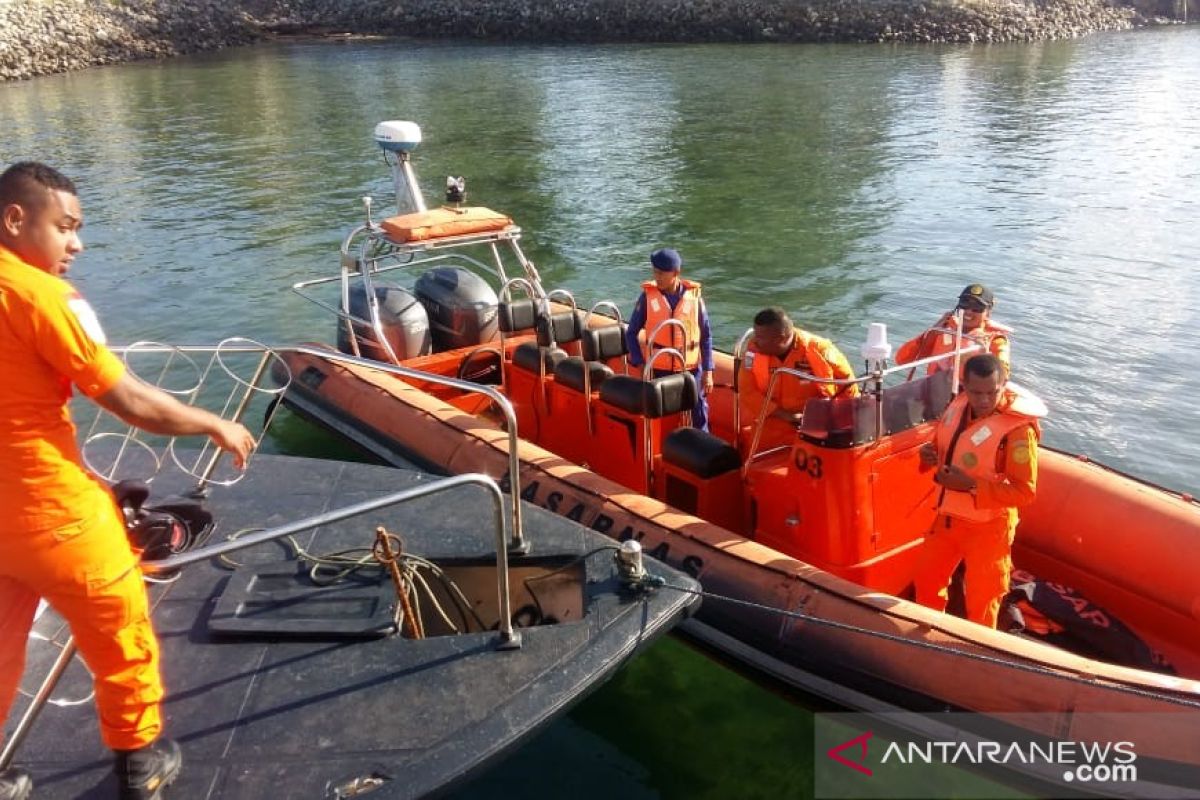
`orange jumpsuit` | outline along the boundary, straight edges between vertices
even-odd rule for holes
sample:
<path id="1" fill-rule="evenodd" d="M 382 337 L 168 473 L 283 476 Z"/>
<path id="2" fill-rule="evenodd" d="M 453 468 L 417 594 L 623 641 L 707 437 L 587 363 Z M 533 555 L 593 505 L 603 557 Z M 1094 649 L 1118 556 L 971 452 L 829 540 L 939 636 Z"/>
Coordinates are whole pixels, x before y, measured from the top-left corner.
<path id="1" fill-rule="evenodd" d="M 922 548 L 914 575 L 917 602 L 940 611 L 946 610 L 948 581 L 960 560 L 967 564 L 964 585 L 967 619 L 995 628 L 1000 602 L 1009 589 L 1010 554 L 1018 520 L 1017 508 L 1033 501 L 1036 492 L 1038 427 L 1036 420 L 1045 410 L 1035 398 L 1028 401 L 1007 389 L 995 411 L 985 418 L 971 419 L 966 393 L 956 396 L 940 421 L 936 435 L 939 465 L 947 463 L 947 452 L 952 449 L 950 461 L 975 478 L 977 487 L 970 493 L 939 488 L 938 514 Z M 961 420 L 966 424 L 954 439 Z"/>
<path id="2" fill-rule="evenodd" d="M 796 328 L 790 352 L 783 358 L 759 353 L 752 342 L 742 364 L 742 374 L 739 380 L 739 401 L 742 405 L 741 418 L 744 446 L 749 446 L 757 416 L 762 408 L 772 372 L 779 367 L 793 368 L 821 378 L 850 379 L 854 377 L 853 369 L 841 351 L 829 340 Z M 858 396 L 858 387 L 816 383 L 782 375 L 776 382 L 776 388 L 760 438 L 759 449 L 790 443 L 795 435 L 795 428 L 785 420 L 770 415 L 777 410 L 800 414 L 809 399 L 821 396 Z"/>
<path id="3" fill-rule="evenodd" d="M 91 309 L 66 281 L 29 265 L 0 246 L 0 373 L 6 377 L 0 385 L 0 592 L 0 719 L 7 718 L 24 669 L 26 646 L 40 596 L 69 623 L 79 651 L 92 672 L 102 738 L 111 749 L 137 749 L 155 740 L 161 728 L 160 703 L 163 693 L 158 666 L 158 645 L 150 622 L 146 591 L 119 512 L 110 493 L 84 469 L 67 407 L 72 383 L 91 398 L 109 392 L 124 375 L 124 365 L 96 339 L 102 337 Z"/>
<path id="4" fill-rule="evenodd" d="M 943 353 L 953 353 L 955 336 L 947 332 L 930 329 L 902 345 L 896 352 L 894 360 L 896 364 L 903 364 Z M 1013 330 L 1007 326 L 988 319 L 980 329 L 963 333 L 962 342 L 963 347 L 976 343 L 984 346 L 984 351 L 997 356 L 1007 369 L 1011 370 L 1011 361 L 1009 335 Z M 927 367 L 927 374 L 933 374 L 941 369 L 948 369 L 952 362 L 952 356 L 942 361 L 930 363 Z M 952 330 L 957 323 L 952 317 L 945 327 Z M 963 355 L 963 361 L 976 353 Z"/>

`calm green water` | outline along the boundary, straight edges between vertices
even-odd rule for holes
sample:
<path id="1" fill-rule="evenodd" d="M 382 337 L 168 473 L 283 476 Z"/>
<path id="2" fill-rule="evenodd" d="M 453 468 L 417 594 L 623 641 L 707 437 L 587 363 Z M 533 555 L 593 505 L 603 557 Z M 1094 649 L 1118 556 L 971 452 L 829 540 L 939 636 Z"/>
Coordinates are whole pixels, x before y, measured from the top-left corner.
<path id="1" fill-rule="evenodd" d="M 0 86 L 0 163 L 35 157 L 58 165 L 81 183 L 88 248 L 72 276 L 99 310 L 112 339 L 210 342 L 234 333 L 274 342 L 332 338 L 333 321 L 286 289 L 294 281 L 334 272 L 340 236 L 360 217 L 360 195 L 391 198 L 386 171 L 369 137 L 375 122 L 392 117 L 417 120 L 426 133 L 417 164 L 431 196 L 447 174 L 467 174 L 472 201 L 511 213 L 527 231 L 526 248 L 549 284 L 570 287 L 583 303 L 612 298 L 629 308 L 652 248 L 672 244 L 684 253 L 687 274 L 704 282 L 719 344 L 730 349 L 758 307 L 777 303 L 855 356 L 869 320 L 887 322 L 898 344 L 950 308 L 964 283 L 983 280 L 998 292 L 997 317 L 1018 328 L 1013 355 L 1019 379 L 1043 395 L 1052 409 L 1045 440 L 1179 489 L 1200 490 L 1195 448 L 1200 436 L 1196 254 L 1200 251 L 1200 28 L 1096 36 L 1075 42 L 996 46 L 515 46 L 412 43 L 278 44 L 162 63 L 129 65 Z M 809 791 L 808 714 L 674 642 L 653 649 L 575 713 L 467 793 L 540 796 L 551 788 L 582 797 L 802 797 Z M 275 450 L 334 453 L 329 444 L 293 418 L 275 431 Z"/>

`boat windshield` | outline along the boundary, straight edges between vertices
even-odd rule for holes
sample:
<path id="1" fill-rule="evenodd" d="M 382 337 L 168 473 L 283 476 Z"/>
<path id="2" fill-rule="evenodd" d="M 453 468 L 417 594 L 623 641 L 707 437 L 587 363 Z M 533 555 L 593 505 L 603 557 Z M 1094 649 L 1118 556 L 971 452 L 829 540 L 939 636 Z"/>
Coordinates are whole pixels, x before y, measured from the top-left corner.
<path id="1" fill-rule="evenodd" d="M 812 442 L 828 447 L 846 448 L 866 444 L 876 439 L 876 395 L 866 395 L 859 397 L 812 398 L 805 406 L 800 434 Z M 939 417 L 951 400 L 951 376 L 949 370 L 942 370 L 930 376 L 884 388 L 882 392 L 883 413 L 882 418 L 884 436 L 898 433 Z"/>

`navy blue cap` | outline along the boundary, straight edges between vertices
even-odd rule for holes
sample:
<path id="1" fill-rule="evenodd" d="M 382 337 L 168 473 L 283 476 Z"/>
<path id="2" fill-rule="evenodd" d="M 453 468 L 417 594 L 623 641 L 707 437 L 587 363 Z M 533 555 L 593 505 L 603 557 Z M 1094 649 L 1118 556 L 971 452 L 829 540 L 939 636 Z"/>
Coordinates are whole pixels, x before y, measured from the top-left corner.
<path id="1" fill-rule="evenodd" d="M 679 270 L 682 265 L 682 258 L 676 250 L 669 248 L 663 248 L 652 252 L 650 259 L 651 263 L 654 269 L 667 272 L 674 272 Z"/>

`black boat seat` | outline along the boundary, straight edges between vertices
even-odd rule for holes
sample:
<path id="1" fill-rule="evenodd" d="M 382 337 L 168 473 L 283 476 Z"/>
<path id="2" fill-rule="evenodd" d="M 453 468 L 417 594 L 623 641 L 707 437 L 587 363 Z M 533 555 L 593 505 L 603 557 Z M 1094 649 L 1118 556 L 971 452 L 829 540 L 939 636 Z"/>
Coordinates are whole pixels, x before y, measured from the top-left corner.
<path id="1" fill-rule="evenodd" d="M 659 467 L 663 439 L 668 433 L 685 424 L 685 412 L 690 412 L 696 403 L 697 383 L 691 373 L 671 373 L 646 381 L 626 375 L 615 375 L 601 383 L 597 408 L 595 442 L 604 444 L 592 448 L 590 466 L 599 473 L 638 492 L 651 493 L 651 483 Z"/>
<path id="2" fill-rule="evenodd" d="M 685 411 L 690 411 L 696 403 L 697 389 L 695 379 L 691 373 L 683 372 L 666 375 L 646 381 L 630 376 L 615 375 L 600 386 L 600 400 L 628 413 L 653 418 L 658 418 Z"/>
<path id="3" fill-rule="evenodd" d="M 550 424 L 542 426 L 540 444 L 555 453 L 577 463 L 587 462 L 592 445 L 594 396 L 603 383 L 613 375 L 613 371 L 601 362 L 586 362 L 577 355 L 559 360 L 554 369 L 554 380 L 546 382 Z M 585 378 L 590 381 L 589 392 L 585 393 Z"/>
<path id="4" fill-rule="evenodd" d="M 498 323 L 500 331 L 509 334 L 531 330 L 535 327 L 538 318 L 537 307 L 533 299 L 528 298 L 498 303 Z"/>
<path id="5" fill-rule="evenodd" d="M 569 357 L 559 361 L 554 368 L 554 375 L 556 384 L 573 389 L 579 392 L 583 392 L 585 388 L 584 380 L 585 369 L 589 379 L 591 391 L 598 391 L 601 385 L 609 378 L 613 377 L 614 371 L 599 361 L 586 361 L 579 357 Z"/>
<path id="6" fill-rule="evenodd" d="M 701 478 L 711 478 L 739 468 L 740 460 L 736 449 L 722 439 L 699 429 L 689 427 L 676 429 L 665 438 L 662 453 L 664 461 Z"/>
<path id="7" fill-rule="evenodd" d="M 547 411 L 547 393 L 554 384 L 553 373 L 558 362 L 567 357 L 566 353 L 556 348 L 540 347 L 535 342 L 527 341 L 517 346 L 513 351 L 512 363 L 506 371 L 505 380 L 505 392 L 513 406 L 517 419 L 518 429 L 523 437 L 538 444 L 542 435 L 542 419 Z"/>
<path id="8" fill-rule="evenodd" d="M 537 341 L 539 345 L 546 346 L 554 345 L 559 346 L 579 341 L 583 330 L 583 313 L 577 310 L 568 310 L 550 314 L 550 316 L 539 315 L 536 321 Z"/>
<path id="9" fill-rule="evenodd" d="M 592 448 L 600 445 L 592 440 L 595 429 L 592 398 L 601 386 L 614 375 L 613 369 L 601 360 L 576 356 L 572 356 L 559 362 L 555 368 L 555 380 L 549 383 L 548 399 L 554 423 L 544 429 L 544 446 L 574 462 L 590 462 Z M 555 335 L 576 335 L 580 344 L 576 345 L 582 354 L 584 340 L 595 342 L 594 332 L 584 329 L 585 314 L 557 314 L 550 324 L 556 324 Z M 585 394 L 585 377 L 590 391 Z M 611 349 L 617 345 L 611 342 L 607 345 Z M 593 355 L 599 348 L 592 347 Z M 560 332 L 557 328 L 569 328 Z"/>
<path id="10" fill-rule="evenodd" d="M 668 504 L 732 531 L 743 531 L 746 510 L 739 455 L 734 447 L 714 435 L 690 427 L 676 429 L 665 437 L 662 448 L 661 479 L 654 488 L 654 495 Z"/>
<path id="11" fill-rule="evenodd" d="M 558 363 L 567 357 L 566 353 L 559 349 L 539 346 L 533 342 L 525 342 L 518 346 L 513 353 L 513 366 L 535 373 L 539 373 L 539 360 L 541 361 L 543 369 L 545 375 L 549 376 L 553 374 Z"/>
<path id="12" fill-rule="evenodd" d="M 581 337 L 581 353 L 584 359 L 591 361 L 605 361 L 623 356 L 628 353 L 626 331 L 628 326 L 624 323 L 599 328 L 583 330 Z"/>

